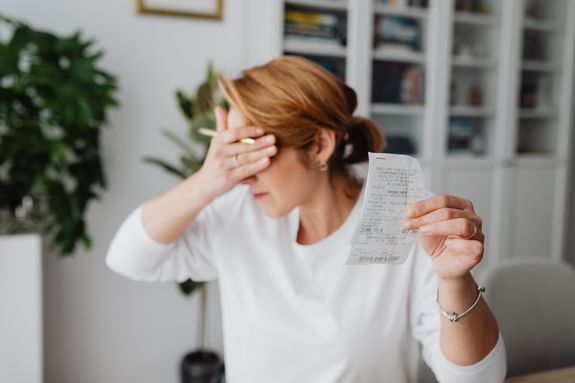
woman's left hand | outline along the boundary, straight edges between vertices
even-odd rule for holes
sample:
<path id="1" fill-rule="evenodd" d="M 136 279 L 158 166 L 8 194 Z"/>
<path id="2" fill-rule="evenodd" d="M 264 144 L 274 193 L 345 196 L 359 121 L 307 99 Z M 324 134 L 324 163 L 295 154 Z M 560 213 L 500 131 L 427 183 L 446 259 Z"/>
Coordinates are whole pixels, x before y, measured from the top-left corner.
<path id="1" fill-rule="evenodd" d="M 412 204 L 407 211 L 405 218 L 404 229 L 410 230 L 419 229 L 418 238 L 425 251 L 431 256 L 438 278 L 445 281 L 460 279 L 467 276 L 470 270 L 481 261 L 484 251 L 484 235 L 482 231 L 482 221 L 475 211 L 471 201 L 459 197 L 448 195 L 438 195 Z"/>

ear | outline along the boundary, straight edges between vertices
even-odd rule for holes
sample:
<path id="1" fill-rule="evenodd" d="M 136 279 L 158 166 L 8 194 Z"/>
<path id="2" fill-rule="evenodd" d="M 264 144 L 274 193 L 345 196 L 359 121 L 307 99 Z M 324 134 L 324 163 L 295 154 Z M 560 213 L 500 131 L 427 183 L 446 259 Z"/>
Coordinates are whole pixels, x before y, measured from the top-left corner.
<path id="1" fill-rule="evenodd" d="M 336 136 L 334 131 L 330 129 L 320 129 L 316 136 L 315 154 L 315 161 L 319 161 L 326 164 L 331 157 L 335 149 L 336 143 Z"/>

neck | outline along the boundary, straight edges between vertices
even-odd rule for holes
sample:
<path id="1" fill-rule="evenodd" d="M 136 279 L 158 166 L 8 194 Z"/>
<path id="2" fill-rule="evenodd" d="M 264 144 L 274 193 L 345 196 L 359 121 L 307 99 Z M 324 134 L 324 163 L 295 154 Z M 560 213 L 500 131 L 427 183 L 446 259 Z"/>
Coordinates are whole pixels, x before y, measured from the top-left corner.
<path id="1" fill-rule="evenodd" d="M 303 244 L 309 244 L 317 242 L 325 238 L 338 229 L 347 218 L 354 206 L 361 190 L 361 185 L 350 185 L 349 181 L 342 178 L 330 182 L 326 174 L 326 178 L 318 186 L 311 199 L 303 205 L 299 206 L 300 223 L 297 238 L 298 243 Z"/>

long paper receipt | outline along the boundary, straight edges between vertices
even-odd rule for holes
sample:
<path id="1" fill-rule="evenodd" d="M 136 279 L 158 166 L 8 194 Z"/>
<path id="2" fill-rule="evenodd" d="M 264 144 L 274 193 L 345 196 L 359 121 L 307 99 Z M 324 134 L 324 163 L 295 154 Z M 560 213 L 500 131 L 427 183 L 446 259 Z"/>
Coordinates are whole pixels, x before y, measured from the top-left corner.
<path id="1" fill-rule="evenodd" d="M 403 218 L 407 208 L 411 203 L 424 198 L 424 179 L 422 170 L 418 161 L 410 156 L 375 153 L 369 153 L 369 167 L 360 218 L 355 229 L 351 243 L 351 252 L 346 264 L 351 265 L 380 264 L 402 264 L 407 258 L 416 239 L 416 231 L 403 231 Z"/>

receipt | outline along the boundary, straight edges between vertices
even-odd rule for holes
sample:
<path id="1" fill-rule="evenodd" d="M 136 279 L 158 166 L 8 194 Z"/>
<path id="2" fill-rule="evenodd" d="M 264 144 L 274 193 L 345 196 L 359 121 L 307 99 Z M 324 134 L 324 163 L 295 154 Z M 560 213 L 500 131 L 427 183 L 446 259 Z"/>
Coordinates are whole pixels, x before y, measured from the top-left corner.
<path id="1" fill-rule="evenodd" d="M 377 153 L 369 153 L 369 166 L 360 218 L 355 229 L 351 243 L 351 251 L 346 264 L 351 265 L 378 264 L 401 264 L 406 260 L 416 239 L 417 231 L 403 231 L 403 218 L 407 208 L 411 203 L 424 198 L 424 179 L 422 170 L 419 163 L 416 159 L 409 156 Z"/>

